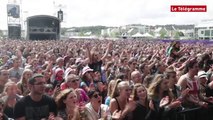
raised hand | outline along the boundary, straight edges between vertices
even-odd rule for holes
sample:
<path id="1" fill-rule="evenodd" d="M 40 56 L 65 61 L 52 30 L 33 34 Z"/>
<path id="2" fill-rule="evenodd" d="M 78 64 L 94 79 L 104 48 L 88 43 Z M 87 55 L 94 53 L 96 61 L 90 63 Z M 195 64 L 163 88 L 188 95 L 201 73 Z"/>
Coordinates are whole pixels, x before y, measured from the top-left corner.
<path id="1" fill-rule="evenodd" d="M 163 98 L 162 98 L 160 102 L 160 107 L 163 107 L 167 105 L 168 103 L 169 105 L 169 97 L 167 96 Z"/>

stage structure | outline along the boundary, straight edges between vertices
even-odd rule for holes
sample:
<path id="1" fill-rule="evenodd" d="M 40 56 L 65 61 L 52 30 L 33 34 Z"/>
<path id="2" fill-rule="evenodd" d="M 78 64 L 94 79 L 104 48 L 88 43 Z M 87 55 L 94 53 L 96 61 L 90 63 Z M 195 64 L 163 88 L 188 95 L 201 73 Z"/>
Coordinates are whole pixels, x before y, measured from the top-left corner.
<path id="1" fill-rule="evenodd" d="M 27 18 L 27 28 L 26 39 L 33 40 L 59 40 L 60 38 L 60 21 L 57 17 L 46 15 L 35 15 L 37 16 L 32 16 Z"/>
<path id="2" fill-rule="evenodd" d="M 15 2 L 13 3 L 8 3 L 7 6 L 7 16 L 8 32 L 8 38 L 11 39 L 20 39 L 21 37 L 21 26 L 20 11 L 20 5 L 15 3 Z"/>

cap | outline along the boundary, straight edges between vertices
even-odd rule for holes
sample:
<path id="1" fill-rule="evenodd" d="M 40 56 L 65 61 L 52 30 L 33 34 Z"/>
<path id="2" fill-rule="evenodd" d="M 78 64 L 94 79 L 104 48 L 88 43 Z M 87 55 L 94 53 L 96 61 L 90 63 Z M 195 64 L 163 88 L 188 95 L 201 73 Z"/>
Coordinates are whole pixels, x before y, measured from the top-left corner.
<path id="1" fill-rule="evenodd" d="M 55 71 L 55 75 L 56 75 L 60 72 L 63 72 L 63 69 L 59 68 L 58 67 Z"/>
<path id="2" fill-rule="evenodd" d="M 201 78 L 205 77 L 206 79 L 207 77 L 207 75 L 205 71 L 199 71 L 198 73 L 198 77 Z"/>
<path id="3" fill-rule="evenodd" d="M 92 72 L 94 70 L 92 69 L 88 66 L 85 66 L 82 71 L 82 75 L 83 75 L 87 72 Z"/>

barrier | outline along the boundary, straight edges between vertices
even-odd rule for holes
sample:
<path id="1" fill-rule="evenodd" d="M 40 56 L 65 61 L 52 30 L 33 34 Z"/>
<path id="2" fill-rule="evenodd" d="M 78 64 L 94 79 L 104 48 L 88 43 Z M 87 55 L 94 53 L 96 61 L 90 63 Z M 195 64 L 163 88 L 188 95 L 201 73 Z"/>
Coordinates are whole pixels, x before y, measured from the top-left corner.
<path id="1" fill-rule="evenodd" d="M 195 108 L 187 108 L 181 111 L 175 113 L 175 119 L 169 119 L 172 120 L 213 120 L 213 105 L 210 105 L 206 108 L 199 107 Z"/>

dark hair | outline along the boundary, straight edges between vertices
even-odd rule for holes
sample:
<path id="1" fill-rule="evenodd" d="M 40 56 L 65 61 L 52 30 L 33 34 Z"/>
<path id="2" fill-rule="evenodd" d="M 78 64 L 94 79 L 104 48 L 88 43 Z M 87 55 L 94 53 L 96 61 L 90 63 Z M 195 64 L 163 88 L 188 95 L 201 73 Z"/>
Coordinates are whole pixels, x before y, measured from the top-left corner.
<path id="1" fill-rule="evenodd" d="M 89 98 L 91 99 L 96 92 L 101 93 L 97 90 L 89 90 L 91 91 L 87 91 L 89 92 L 87 93 Z"/>
<path id="2" fill-rule="evenodd" d="M 32 85 L 33 84 L 34 84 L 36 80 L 34 79 L 39 78 L 44 76 L 41 74 L 35 74 L 29 79 L 28 83 Z"/>
<path id="3" fill-rule="evenodd" d="M 189 70 L 189 69 L 193 68 L 193 67 L 197 62 L 196 58 L 194 59 L 193 59 L 185 66 L 184 73 L 185 75 Z"/>

